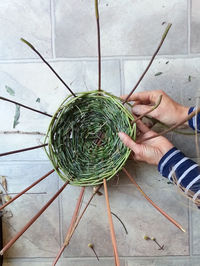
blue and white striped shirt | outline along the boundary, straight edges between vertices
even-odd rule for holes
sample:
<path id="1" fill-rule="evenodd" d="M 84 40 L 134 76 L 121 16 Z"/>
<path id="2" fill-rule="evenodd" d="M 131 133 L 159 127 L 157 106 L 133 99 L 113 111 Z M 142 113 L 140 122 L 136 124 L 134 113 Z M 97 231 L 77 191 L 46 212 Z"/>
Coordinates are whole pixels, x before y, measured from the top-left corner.
<path id="1" fill-rule="evenodd" d="M 188 194 L 189 190 L 193 194 L 192 197 L 194 201 L 198 198 L 200 199 L 200 166 L 197 164 L 192 160 L 187 157 L 179 150 L 175 147 L 174 147 L 168 151 L 161 159 L 158 165 L 158 169 L 160 173 L 171 181 L 173 181 L 173 177 L 175 176 L 177 183 L 177 185 L 180 185 L 184 190 L 185 194 Z M 200 132 L 200 112 L 199 114 L 188 121 L 189 126 L 195 130 L 197 127 L 197 131 Z M 189 114 L 196 109 L 192 106 L 187 113 Z"/>

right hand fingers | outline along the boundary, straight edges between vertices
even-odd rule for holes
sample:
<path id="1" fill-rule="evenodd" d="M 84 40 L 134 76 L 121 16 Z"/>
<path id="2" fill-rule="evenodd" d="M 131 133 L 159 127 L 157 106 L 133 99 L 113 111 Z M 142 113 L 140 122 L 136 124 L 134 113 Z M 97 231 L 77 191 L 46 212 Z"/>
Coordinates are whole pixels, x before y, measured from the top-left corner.
<path id="1" fill-rule="evenodd" d="M 133 105 L 132 111 L 133 113 L 139 116 L 151 110 L 152 108 L 152 106 L 146 105 L 135 105 L 134 107 Z M 151 116 L 151 113 L 150 114 Z"/>
<path id="2" fill-rule="evenodd" d="M 158 96 L 163 94 L 164 92 L 160 90 L 155 90 L 151 91 L 146 91 L 133 93 L 129 98 L 128 101 L 138 101 L 142 103 L 147 104 L 155 103 L 157 100 Z M 120 97 L 123 99 L 124 101 L 128 95 L 124 95 Z"/>
<path id="3" fill-rule="evenodd" d="M 118 132 L 118 135 L 121 140 L 124 144 L 126 146 L 130 148 L 135 154 L 139 153 L 140 147 L 140 145 L 134 142 L 126 133 L 122 132 Z"/>

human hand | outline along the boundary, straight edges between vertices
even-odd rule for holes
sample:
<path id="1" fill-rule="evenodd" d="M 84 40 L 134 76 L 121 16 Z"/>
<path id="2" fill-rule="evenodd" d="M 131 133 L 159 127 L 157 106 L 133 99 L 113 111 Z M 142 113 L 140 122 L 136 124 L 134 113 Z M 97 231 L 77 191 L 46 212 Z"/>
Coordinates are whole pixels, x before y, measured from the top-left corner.
<path id="1" fill-rule="evenodd" d="M 185 118 L 187 117 L 189 108 L 183 106 L 176 102 L 172 99 L 164 92 L 161 90 L 152 90 L 154 91 L 149 91 L 139 92 L 134 93 L 130 96 L 129 101 L 134 101 L 135 103 L 132 110 L 134 114 L 138 115 L 142 115 L 144 113 L 148 111 L 152 108 L 152 105 L 155 105 L 158 100 L 160 95 L 162 95 L 162 100 L 159 106 L 149 114 L 152 117 L 170 126 L 174 125 L 181 121 Z M 126 95 L 121 97 L 124 99 L 128 96 Z M 188 125 L 186 121 L 185 125 Z"/>
<path id="2" fill-rule="evenodd" d="M 119 132 L 118 135 L 122 142 L 134 152 L 134 159 L 139 161 L 143 161 L 149 164 L 158 165 L 158 164 L 160 160 L 166 152 L 168 152 L 173 146 L 165 137 L 161 136 L 148 140 L 144 141 L 140 144 L 137 143 L 132 140 L 128 135 L 123 132 Z M 146 138 L 156 135 L 158 134 L 150 129 L 140 121 L 138 121 L 137 124 L 138 129 L 140 130 L 141 134 L 138 139 L 141 141 Z"/>

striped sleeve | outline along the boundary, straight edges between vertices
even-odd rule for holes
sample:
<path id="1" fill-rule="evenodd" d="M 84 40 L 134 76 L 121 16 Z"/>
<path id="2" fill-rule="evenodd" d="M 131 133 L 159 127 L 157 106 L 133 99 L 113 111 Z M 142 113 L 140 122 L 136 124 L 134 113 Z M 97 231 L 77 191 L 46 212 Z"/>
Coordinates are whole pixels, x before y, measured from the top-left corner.
<path id="1" fill-rule="evenodd" d="M 189 126 L 193 129 L 195 130 L 196 128 L 199 133 L 200 131 L 200 113 L 199 113 L 196 115 L 188 121 Z M 190 108 L 189 109 L 188 114 L 189 114 L 194 111 L 195 111 L 196 107 L 192 107 Z"/>
<path id="2" fill-rule="evenodd" d="M 158 165 L 158 169 L 161 174 L 162 175 L 167 178 L 171 181 L 173 181 L 173 176 L 175 176 L 177 180 L 177 185 L 181 185 L 184 189 L 185 193 L 187 194 L 189 190 L 193 192 L 194 193 L 193 198 L 194 201 L 198 198 L 196 197 L 200 198 L 200 169 L 199 165 L 195 163 L 195 162 L 184 155 L 181 151 L 174 147 L 168 151 L 161 159 Z"/>

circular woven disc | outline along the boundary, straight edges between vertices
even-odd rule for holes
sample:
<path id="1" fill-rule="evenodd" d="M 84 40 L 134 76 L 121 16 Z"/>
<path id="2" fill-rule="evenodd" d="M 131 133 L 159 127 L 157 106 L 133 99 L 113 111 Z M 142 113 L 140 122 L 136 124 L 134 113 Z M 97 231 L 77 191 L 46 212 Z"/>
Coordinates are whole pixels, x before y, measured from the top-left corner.
<path id="1" fill-rule="evenodd" d="M 123 106 L 118 98 L 104 91 L 99 92 L 94 91 L 79 94 L 75 97 L 70 96 L 65 99 L 53 117 L 48 130 L 45 141 L 48 141 L 48 147 L 46 151 L 58 174 L 64 181 L 69 180 L 71 185 L 88 186 L 94 186 L 102 183 L 104 179 L 109 180 L 121 169 L 129 156 L 130 151 L 119 139 L 117 132 L 122 131 L 135 138 L 136 127 L 131 127 L 130 122 L 133 118 L 126 108 Z"/>

